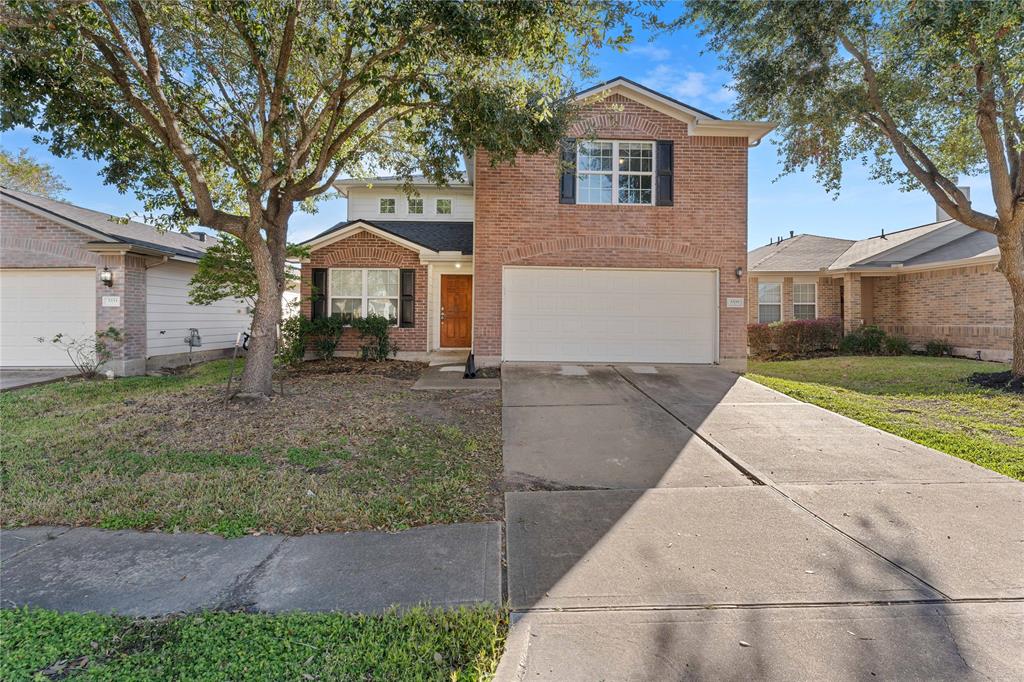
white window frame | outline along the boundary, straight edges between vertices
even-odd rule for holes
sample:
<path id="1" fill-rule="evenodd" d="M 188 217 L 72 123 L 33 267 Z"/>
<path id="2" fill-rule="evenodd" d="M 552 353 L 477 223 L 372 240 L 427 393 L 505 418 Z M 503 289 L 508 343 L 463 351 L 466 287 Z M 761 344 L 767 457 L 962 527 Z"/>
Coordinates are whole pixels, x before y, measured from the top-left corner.
<path id="1" fill-rule="evenodd" d="M 447 197 L 436 197 L 434 201 L 434 209 L 435 215 L 454 215 L 455 202 L 453 198 Z M 448 201 L 450 209 L 448 213 L 441 213 L 438 209 L 438 201 Z"/>
<path id="2" fill-rule="evenodd" d="M 378 211 L 379 215 L 397 215 L 397 198 L 380 197 L 378 203 Z M 384 211 L 384 202 L 391 202 L 391 211 Z"/>
<path id="3" fill-rule="evenodd" d="M 401 273 L 399 268 L 329 268 L 327 288 L 328 292 L 327 301 L 327 316 L 333 315 L 333 300 L 359 300 L 364 317 L 368 311 L 368 302 L 369 298 L 378 299 L 383 298 L 395 301 L 396 321 L 391 327 L 396 328 L 400 326 L 401 306 Z M 398 273 L 399 290 L 397 296 L 368 296 L 368 271 L 389 271 Z M 360 271 L 362 276 L 361 296 L 333 296 L 333 281 L 334 273 L 340 271 Z M 345 327 L 351 327 L 347 323 Z"/>
<path id="4" fill-rule="evenodd" d="M 782 321 L 782 282 L 758 282 L 757 298 L 758 312 L 758 323 L 763 324 L 767 323 L 769 324 L 778 321 Z M 778 291 L 778 302 L 762 302 L 762 287 L 777 287 Z M 762 306 L 775 306 L 778 310 L 778 320 L 766 320 L 762 318 Z"/>
<path id="5" fill-rule="evenodd" d="M 817 282 L 794 282 L 792 295 L 793 301 L 793 320 L 806 319 L 817 319 Z M 796 292 L 798 286 L 807 286 L 811 286 L 813 294 L 811 303 L 803 302 L 798 302 Z M 810 306 L 813 310 L 811 317 L 797 317 L 797 306 Z"/>
<path id="6" fill-rule="evenodd" d="M 656 206 L 656 162 L 657 146 L 654 141 L 646 140 L 620 140 L 596 139 L 594 140 L 583 140 L 576 146 L 576 189 L 577 203 L 585 205 Z M 612 145 L 612 171 L 580 171 L 580 154 L 583 143 L 600 143 Z M 651 149 L 651 172 L 627 171 L 618 171 L 620 144 L 640 144 L 649 145 Z M 649 176 L 651 181 L 651 198 L 649 203 L 620 203 L 619 198 L 619 179 L 623 176 Z M 612 184 L 611 191 L 611 202 L 599 202 L 581 201 L 580 182 L 580 177 L 585 175 L 606 175 L 611 177 Z"/>
<path id="7" fill-rule="evenodd" d="M 407 211 L 409 215 L 420 215 L 424 214 L 425 208 L 424 199 L 421 197 L 409 197 L 407 200 Z M 413 211 L 413 202 L 419 202 L 419 211 Z"/>

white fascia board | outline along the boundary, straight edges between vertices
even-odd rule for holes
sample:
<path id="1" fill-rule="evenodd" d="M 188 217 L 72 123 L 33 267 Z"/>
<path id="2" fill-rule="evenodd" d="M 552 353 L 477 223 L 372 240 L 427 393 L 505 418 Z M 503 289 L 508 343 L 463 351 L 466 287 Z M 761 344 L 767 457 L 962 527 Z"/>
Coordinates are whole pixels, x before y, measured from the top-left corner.
<path id="1" fill-rule="evenodd" d="M 775 124 L 759 121 L 699 119 L 687 128 L 689 136 L 736 137 L 746 137 L 750 146 L 759 143 L 761 139 L 775 128 Z"/>
<path id="2" fill-rule="evenodd" d="M 423 256 L 438 253 L 432 250 L 375 227 L 371 224 L 362 221 L 358 221 L 343 229 L 323 236 L 318 239 L 304 244 L 312 251 L 362 231 L 368 232 L 386 240 L 413 251 Z"/>
<path id="3" fill-rule="evenodd" d="M 464 254 L 459 251 L 442 251 L 436 252 L 420 253 L 420 264 L 435 263 L 455 262 L 468 263 L 472 263 L 474 257 L 470 254 Z"/>

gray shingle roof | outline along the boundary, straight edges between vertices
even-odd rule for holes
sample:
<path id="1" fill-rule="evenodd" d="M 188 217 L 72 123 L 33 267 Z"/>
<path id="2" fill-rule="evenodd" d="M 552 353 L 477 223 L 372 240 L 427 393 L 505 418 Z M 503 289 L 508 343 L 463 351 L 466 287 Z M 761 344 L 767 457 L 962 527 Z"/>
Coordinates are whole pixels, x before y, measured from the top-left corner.
<path id="1" fill-rule="evenodd" d="M 9 198 L 16 205 L 20 203 L 27 204 L 41 211 L 101 234 L 112 242 L 141 246 L 189 258 L 199 258 L 215 241 L 202 242 L 183 233 L 164 231 L 152 226 L 133 221 L 121 222 L 110 214 L 92 210 L 67 203 L 6 188 L 0 187 L 0 195 Z"/>
<path id="2" fill-rule="evenodd" d="M 454 251 L 469 255 L 473 248 L 473 222 L 437 221 L 386 221 L 358 219 L 339 223 L 309 239 L 303 243 L 308 243 L 358 223 L 367 224 L 406 240 L 434 251 Z"/>
<path id="3" fill-rule="evenodd" d="M 854 244 L 853 240 L 825 237 L 814 235 L 802 234 L 776 243 L 760 247 L 749 252 L 748 257 L 748 271 L 752 273 L 762 271 L 794 272 L 815 272 L 828 267 Z"/>

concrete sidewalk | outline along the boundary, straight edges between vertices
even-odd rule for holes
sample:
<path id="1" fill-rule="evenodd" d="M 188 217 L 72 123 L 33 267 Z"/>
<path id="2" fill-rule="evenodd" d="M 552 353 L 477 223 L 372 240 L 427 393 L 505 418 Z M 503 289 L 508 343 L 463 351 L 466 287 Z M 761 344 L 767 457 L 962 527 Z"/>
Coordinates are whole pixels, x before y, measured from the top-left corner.
<path id="1" fill-rule="evenodd" d="M 137 616 L 149 616 L 213 609 L 271 612 L 306 611 L 378 612 L 393 606 L 408 607 L 423 604 L 441 608 L 482 603 L 501 604 L 501 523 L 480 523 L 428 527 L 391 534 L 368 532 L 291 537 L 266 535 L 227 539 L 211 535 L 32 527 L 0 531 L 0 605 L 6 607 L 27 605 L 63 611 L 91 611 Z"/>
<path id="2" fill-rule="evenodd" d="M 509 596 L 514 622 L 498 680 L 823 679 L 1024 679 L 1024 485 L 985 469 L 799 401 L 714 367 L 506 365 L 503 371 L 503 413 L 506 477 L 542 490 L 506 494 Z"/>

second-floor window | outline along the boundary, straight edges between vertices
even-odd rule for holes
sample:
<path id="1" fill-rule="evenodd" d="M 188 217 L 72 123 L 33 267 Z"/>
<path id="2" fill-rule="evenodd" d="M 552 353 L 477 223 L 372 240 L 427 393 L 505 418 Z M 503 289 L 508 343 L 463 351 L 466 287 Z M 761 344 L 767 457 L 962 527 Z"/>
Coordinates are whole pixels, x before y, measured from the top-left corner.
<path id="1" fill-rule="evenodd" d="M 436 214 L 441 215 L 450 215 L 452 212 L 452 199 L 440 199 L 440 198 L 436 200 L 435 208 L 436 206 Z"/>
<path id="2" fill-rule="evenodd" d="M 424 210 L 424 204 L 422 198 L 408 198 L 408 214 L 423 214 Z"/>
<path id="3" fill-rule="evenodd" d="M 396 200 L 393 198 L 381 198 L 379 201 L 379 214 L 395 214 L 396 210 Z"/>
<path id="4" fill-rule="evenodd" d="M 577 152 L 577 202 L 584 204 L 621 204 L 654 205 L 654 144 L 649 142 L 585 141 L 580 143 Z"/>

